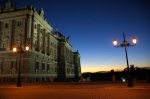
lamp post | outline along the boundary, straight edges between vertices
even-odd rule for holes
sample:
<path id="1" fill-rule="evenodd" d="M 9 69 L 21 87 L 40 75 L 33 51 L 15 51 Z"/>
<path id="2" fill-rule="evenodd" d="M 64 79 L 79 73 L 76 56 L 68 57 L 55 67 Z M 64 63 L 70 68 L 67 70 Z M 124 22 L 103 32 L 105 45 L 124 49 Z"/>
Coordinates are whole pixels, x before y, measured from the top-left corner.
<path id="1" fill-rule="evenodd" d="M 133 44 L 127 43 L 127 41 L 126 41 L 124 33 L 123 34 L 123 39 L 124 39 L 122 44 L 120 44 L 119 46 L 117 45 L 117 41 L 115 38 L 113 41 L 113 45 L 114 43 L 115 47 L 119 48 L 117 47 L 123 47 L 125 48 L 126 59 L 127 65 L 128 79 L 128 87 L 133 87 L 132 79 L 130 73 L 129 64 L 128 59 L 127 48 L 126 47 L 136 46 L 136 41 L 137 41 L 135 37 L 133 37 L 132 42 L 133 40 Z"/>
<path id="2" fill-rule="evenodd" d="M 17 50 L 17 47 L 15 47 L 13 48 L 13 52 L 18 52 L 19 54 L 19 62 L 18 75 L 17 87 L 21 87 L 21 76 L 20 75 L 21 71 L 20 67 L 21 69 L 21 54 L 22 54 L 24 50 L 22 48 L 22 35 L 20 35 L 20 44 Z M 26 46 L 25 49 L 27 52 L 29 50 L 29 46 Z"/>

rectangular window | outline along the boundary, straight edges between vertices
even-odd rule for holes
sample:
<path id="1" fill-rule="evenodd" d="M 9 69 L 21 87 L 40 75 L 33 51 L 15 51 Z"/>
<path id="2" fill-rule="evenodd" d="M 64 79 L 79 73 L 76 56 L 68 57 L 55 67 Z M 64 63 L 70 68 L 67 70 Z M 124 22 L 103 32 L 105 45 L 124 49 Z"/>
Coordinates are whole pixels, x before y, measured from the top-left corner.
<path id="1" fill-rule="evenodd" d="M 68 67 L 67 69 L 67 74 L 71 73 L 70 72 L 70 69 Z"/>
<path id="2" fill-rule="evenodd" d="M 50 64 L 47 64 L 47 70 L 50 70 Z"/>
<path id="3" fill-rule="evenodd" d="M 15 68 L 16 70 L 17 68 L 17 61 L 11 61 L 11 69 Z"/>
<path id="4" fill-rule="evenodd" d="M 5 23 L 5 28 L 8 28 L 8 23 Z"/>
<path id="5" fill-rule="evenodd" d="M 15 61 L 15 68 L 17 71 L 17 61 Z"/>
<path id="6" fill-rule="evenodd" d="M 21 21 L 18 21 L 17 24 L 17 26 L 21 26 Z"/>
<path id="7" fill-rule="evenodd" d="M 42 70 L 45 70 L 45 63 L 42 63 Z"/>
<path id="8" fill-rule="evenodd" d="M 1 61 L 0 68 L 2 71 L 3 67 L 3 61 Z"/>
<path id="9" fill-rule="evenodd" d="M 55 67 L 55 71 L 57 74 L 57 67 Z"/>
<path id="10" fill-rule="evenodd" d="M 35 64 L 35 69 L 38 70 L 39 70 L 39 62 L 36 61 Z"/>
<path id="11" fill-rule="evenodd" d="M 1 48 L 5 48 L 5 44 L 3 42 L 3 47 Z"/>
<path id="12" fill-rule="evenodd" d="M 11 61 L 11 70 L 13 67 L 13 61 Z"/>
<path id="13" fill-rule="evenodd" d="M 74 73 L 74 69 L 72 69 L 72 73 Z"/>
<path id="14" fill-rule="evenodd" d="M 34 26 L 35 30 L 36 28 L 36 23 Z"/>

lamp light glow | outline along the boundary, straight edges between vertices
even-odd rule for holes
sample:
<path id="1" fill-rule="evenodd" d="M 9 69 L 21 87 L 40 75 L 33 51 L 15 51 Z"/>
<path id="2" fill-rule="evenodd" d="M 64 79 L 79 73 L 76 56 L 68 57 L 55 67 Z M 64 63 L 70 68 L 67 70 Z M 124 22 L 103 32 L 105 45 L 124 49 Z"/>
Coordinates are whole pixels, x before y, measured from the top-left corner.
<path id="1" fill-rule="evenodd" d="M 17 50 L 17 48 L 15 46 L 13 49 L 13 52 L 16 52 Z"/>
<path id="2" fill-rule="evenodd" d="M 29 46 L 26 46 L 26 50 L 28 51 L 29 50 Z"/>
<path id="3" fill-rule="evenodd" d="M 132 41 L 135 45 L 137 41 L 137 40 L 134 36 L 133 38 Z"/>
<path id="4" fill-rule="evenodd" d="M 116 47 L 117 43 L 117 40 L 115 39 L 114 38 L 113 43 Z"/>

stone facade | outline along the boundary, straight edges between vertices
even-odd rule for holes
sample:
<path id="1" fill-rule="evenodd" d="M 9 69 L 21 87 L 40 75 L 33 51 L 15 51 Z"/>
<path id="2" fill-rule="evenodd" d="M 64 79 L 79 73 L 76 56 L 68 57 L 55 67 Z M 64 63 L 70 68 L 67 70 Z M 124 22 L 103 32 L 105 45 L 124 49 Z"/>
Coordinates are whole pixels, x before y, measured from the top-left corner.
<path id="1" fill-rule="evenodd" d="M 45 81 L 60 81 L 79 80 L 81 73 L 80 59 L 80 55 L 78 51 L 74 52 L 72 47 L 69 42 L 70 38 L 71 37 L 66 37 L 61 34 L 58 30 L 58 28 L 56 28 L 56 32 L 52 33 L 53 28 L 51 26 L 46 20 L 44 17 L 44 12 L 42 8 L 38 13 L 35 8 L 36 7 L 30 6 L 26 6 L 22 8 L 17 8 L 8 0 L 8 1 L 5 8 L 0 8 L 0 81 L 7 82 L 14 82 L 17 80 L 18 74 L 18 70 L 20 59 L 19 53 L 15 52 L 12 51 L 13 47 L 15 47 L 23 49 L 21 53 L 21 78 L 22 82 L 26 82 Z M 25 50 L 25 46 L 29 45 L 30 49 L 31 50 L 27 51 Z"/>

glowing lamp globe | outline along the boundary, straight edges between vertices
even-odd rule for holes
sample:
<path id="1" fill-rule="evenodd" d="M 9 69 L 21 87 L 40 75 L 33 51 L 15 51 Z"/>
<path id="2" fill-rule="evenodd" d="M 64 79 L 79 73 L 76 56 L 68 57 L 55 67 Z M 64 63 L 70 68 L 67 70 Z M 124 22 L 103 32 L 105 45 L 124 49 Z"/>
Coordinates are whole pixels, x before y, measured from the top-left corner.
<path id="1" fill-rule="evenodd" d="M 115 39 L 114 38 L 113 43 L 116 47 L 117 43 L 117 40 Z"/>
<path id="2" fill-rule="evenodd" d="M 133 37 L 132 41 L 135 45 L 137 41 L 135 37 Z"/>
<path id="3" fill-rule="evenodd" d="M 16 52 L 17 50 L 17 48 L 15 46 L 13 49 L 13 52 Z"/>
<path id="4" fill-rule="evenodd" d="M 28 51 L 29 50 L 29 46 L 26 46 L 26 50 Z"/>

